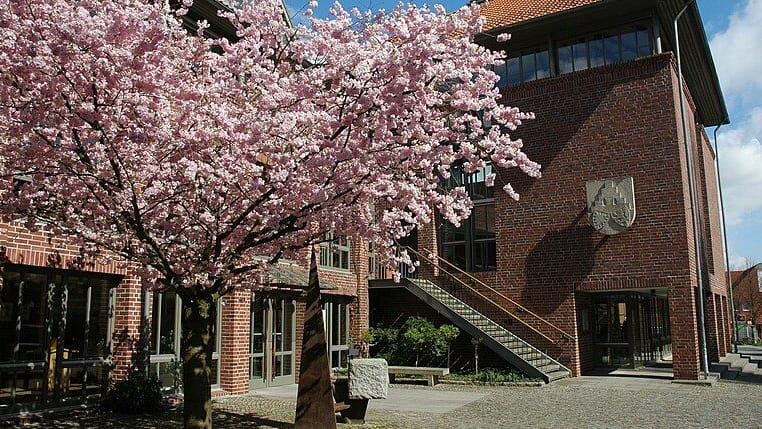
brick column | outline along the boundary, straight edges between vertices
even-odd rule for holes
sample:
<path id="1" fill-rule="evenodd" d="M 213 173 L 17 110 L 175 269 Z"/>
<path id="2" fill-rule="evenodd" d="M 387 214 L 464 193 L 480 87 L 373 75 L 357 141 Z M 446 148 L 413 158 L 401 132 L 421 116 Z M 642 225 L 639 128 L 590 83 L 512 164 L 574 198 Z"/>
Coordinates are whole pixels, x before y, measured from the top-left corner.
<path id="1" fill-rule="evenodd" d="M 721 340 L 719 324 L 718 304 L 717 295 L 712 292 L 709 297 L 705 302 L 705 316 L 706 324 L 705 328 L 706 332 L 707 348 L 708 362 L 718 362 L 721 355 L 721 348 L 720 344 Z"/>
<path id="2" fill-rule="evenodd" d="M 368 291 L 369 261 L 369 246 L 367 242 L 363 241 L 355 245 L 350 248 L 350 261 L 352 261 L 352 270 L 356 283 L 356 297 L 351 303 L 349 307 L 349 327 L 351 336 L 354 343 L 358 342 L 361 337 L 363 332 L 369 330 L 369 302 Z"/>
<path id="3" fill-rule="evenodd" d="M 241 394 L 249 392 L 249 362 L 251 293 L 248 288 L 242 287 L 231 292 L 223 298 L 222 312 L 221 349 L 220 387 L 228 393 L 233 394 Z"/>
<path id="4" fill-rule="evenodd" d="M 724 327 L 725 343 L 725 348 L 724 353 L 726 354 L 732 352 L 732 324 L 733 320 L 732 316 L 728 307 L 728 303 L 727 296 L 720 296 L 722 308 L 721 309 L 723 317 L 722 318 L 722 322 Z"/>
<path id="5" fill-rule="evenodd" d="M 733 315 L 729 306 L 728 296 L 723 296 L 722 298 L 723 310 L 726 317 L 724 321 L 726 327 L 726 331 L 727 345 L 726 353 L 730 353 L 733 352 L 733 331 L 735 328 L 735 316 Z"/>
<path id="6" fill-rule="evenodd" d="M 438 241 L 437 239 L 435 221 L 419 228 L 418 233 L 418 249 L 424 256 L 428 257 L 428 253 L 431 252 L 438 255 Z M 423 260 L 417 269 L 419 273 L 418 275 L 420 278 L 429 279 L 439 275 L 438 262 L 435 258 L 431 258 L 435 266 L 432 266 Z"/>
<path id="7" fill-rule="evenodd" d="M 697 380 L 700 372 L 700 358 L 697 323 L 696 298 L 695 289 L 689 279 L 685 278 L 683 284 L 674 284 L 669 288 L 668 297 L 670 316 L 674 378 L 682 380 Z"/>
<path id="8" fill-rule="evenodd" d="M 131 366 L 136 347 L 140 345 L 140 336 L 143 301 L 143 292 L 140 279 L 134 276 L 126 276 L 115 290 L 114 331 L 112 337 L 113 344 L 112 348 L 114 368 L 112 374 L 113 380 L 120 380 L 126 378 Z"/>

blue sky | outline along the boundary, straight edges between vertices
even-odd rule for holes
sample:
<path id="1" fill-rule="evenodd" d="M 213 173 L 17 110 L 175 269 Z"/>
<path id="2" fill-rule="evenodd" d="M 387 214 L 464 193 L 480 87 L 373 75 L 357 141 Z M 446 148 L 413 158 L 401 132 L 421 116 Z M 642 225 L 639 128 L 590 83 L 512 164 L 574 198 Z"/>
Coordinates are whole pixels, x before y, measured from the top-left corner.
<path id="1" fill-rule="evenodd" d="M 762 0 L 697 0 L 710 43 L 730 115 L 731 125 L 722 127 L 719 131 L 719 151 L 721 175 L 725 204 L 731 267 L 735 269 L 745 268 L 749 264 L 762 262 L 762 142 L 762 46 Z M 357 7 L 362 10 L 395 7 L 397 0 L 346 0 L 341 2 L 346 8 Z M 293 14 L 306 7 L 307 0 L 285 0 Z M 315 14 L 324 17 L 333 1 L 320 0 Z M 448 0 L 441 2 L 449 11 L 464 4 L 466 0 Z M 714 129 L 707 129 L 711 138 Z M 427 2 L 416 0 L 419 5 Z"/>

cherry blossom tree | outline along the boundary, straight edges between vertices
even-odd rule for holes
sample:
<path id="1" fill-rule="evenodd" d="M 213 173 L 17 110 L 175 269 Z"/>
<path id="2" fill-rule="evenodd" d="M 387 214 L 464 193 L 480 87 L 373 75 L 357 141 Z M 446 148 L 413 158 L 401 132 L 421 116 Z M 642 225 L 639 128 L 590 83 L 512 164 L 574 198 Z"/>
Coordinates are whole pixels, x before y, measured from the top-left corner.
<path id="1" fill-rule="evenodd" d="M 500 168 L 518 168 L 532 176 L 539 176 L 539 166 L 528 159 L 508 133 L 531 115 L 500 104 L 495 75 L 489 67 L 501 58 L 472 42 L 483 24 L 476 5 L 447 15 L 443 8 L 400 7 L 375 13 L 347 12 L 336 3 L 331 20 L 312 19 L 310 27 L 288 27 L 279 0 L 253 1 L 224 16 L 237 28 L 238 41 L 200 37 L 207 25 L 200 21 L 197 34 L 188 33 L 178 18 L 192 6 L 186 0 L 178 11 L 157 0 L 0 0 L 0 176 L 7 181 L 0 189 L 3 221 L 25 220 L 30 229 L 43 228 L 79 238 L 93 255 L 118 258 L 139 265 L 147 287 L 175 290 L 183 300 L 183 347 L 186 427 L 211 427 L 210 375 L 215 301 L 238 285 L 248 285 L 280 257 L 299 258 L 301 249 L 324 240 L 327 231 L 337 231 L 351 238 L 375 241 L 387 256 L 392 255 L 395 241 L 431 219 L 435 209 L 455 225 L 470 214 L 471 203 L 463 187 L 445 191 L 437 185 L 455 163 L 472 172 L 489 162 Z M 510 184 L 502 183 L 504 191 L 518 199 Z M 32 183 L 17 187 L 19 177 L 30 178 Z M 373 213 L 374 202 L 383 207 L 382 213 Z"/>

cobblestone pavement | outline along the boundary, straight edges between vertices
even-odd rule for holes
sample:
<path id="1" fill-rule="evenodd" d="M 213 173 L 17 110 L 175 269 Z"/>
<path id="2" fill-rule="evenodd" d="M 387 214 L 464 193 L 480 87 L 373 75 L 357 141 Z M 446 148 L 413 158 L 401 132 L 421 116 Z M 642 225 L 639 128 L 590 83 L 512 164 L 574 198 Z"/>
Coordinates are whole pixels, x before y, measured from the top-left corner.
<path id="1" fill-rule="evenodd" d="M 482 387 L 439 385 L 435 387 L 415 386 L 394 386 L 389 393 L 408 388 L 424 397 L 433 390 L 487 393 L 475 401 L 445 413 L 431 413 L 424 410 L 414 412 L 370 407 L 366 426 L 338 425 L 341 429 L 444 428 L 643 428 L 662 427 L 685 428 L 743 428 L 762 427 L 758 417 L 759 399 L 762 394 L 762 385 L 726 382 L 721 382 L 712 387 L 673 384 L 664 380 L 634 379 L 607 377 L 585 377 L 565 380 L 544 387 Z M 224 429 L 241 428 L 292 428 L 295 400 L 258 395 L 218 398 L 215 404 L 215 427 Z M 78 412 L 40 421 L 26 427 L 55 428 L 122 428 L 139 429 L 180 427 L 180 413 L 176 410 L 171 410 L 161 416 L 126 417 L 94 412 Z"/>

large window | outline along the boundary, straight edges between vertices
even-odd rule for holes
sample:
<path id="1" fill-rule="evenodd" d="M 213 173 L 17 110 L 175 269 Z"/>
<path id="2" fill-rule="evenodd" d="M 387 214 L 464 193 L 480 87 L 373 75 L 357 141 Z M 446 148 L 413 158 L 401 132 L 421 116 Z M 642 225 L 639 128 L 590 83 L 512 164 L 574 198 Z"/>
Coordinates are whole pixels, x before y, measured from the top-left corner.
<path id="1" fill-rule="evenodd" d="M 547 49 L 533 51 L 519 55 L 506 58 L 504 64 L 494 66 L 494 71 L 501 78 L 496 86 L 501 87 L 512 85 L 544 78 L 551 76 L 551 67 L 549 51 Z"/>
<path id="2" fill-rule="evenodd" d="M 448 222 L 439 216 L 438 221 L 440 253 L 443 258 L 462 269 L 468 271 L 492 271 L 496 269 L 495 219 L 495 211 L 492 187 L 486 187 L 486 176 L 492 173 L 492 167 L 488 165 L 471 174 L 466 173 L 459 168 L 453 169 L 452 176 L 444 185 L 449 188 L 465 187 L 474 204 L 471 216 L 458 227 Z"/>
<path id="3" fill-rule="evenodd" d="M 329 232 L 326 236 L 326 241 L 321 243 L 319 253 L 319 265 L 342 270 L 349 270 L 350 264 L 350 245 L 349 240 L 345 237 L 341 237 L 335 236 L 333 232 Z"/>
<path id="4" fill-rule="evenodd" d="M 595 33 L 562 43 L 558 49 L 558 69 L 560 74 L 564 74 L 595 67 L 622 62 L 652 54 L 651 34 L 648 25 L 635 25 L 619 29 Z"/>
<path id="5" fill-rule="evenodd" d="M 105 365 L 110 353 L 110 341 L 113 324 L 111 308 L 113 304 L 113 288 L 118 282 L 118 277 L 92 275 L 61 270 L 46 270 L 24 266 L 8 266 L 5 270 L 0 288 L 0 344 L 5 345 L 0 348 L 0 413 L 20 411 L 49 406 L 61 406 L 91 401 L 100 394 L 108 379 Z"/>
<path id="6" fill-rule="evenodd" d="M 182 388 L 181 324 L 182 300 L 172 290 L 163 292 L 154 292 L 152 299 L 150 342 L 150 371 L 159 378 L 162 384 L 162 388 L 167 391 L 179 392 Z M 213 333 L 212 341 L 214 345 L 211 382 L 213 386 L 219 385 L 219 356 L 221 349 L 221 341 L 220 334 L 222 308 L 218 300 L 217 307 L 217 318 Z"/>
<path id="7" fill-rule="evenodd" d="M 554 50 L 549 49 L 550 45 L 524 51 L 506 58 L 504 64 L 494 66 L 495 73 L 501 78 L 496 85 L 501 88 L 548 77 L 558 74 L 565 74 L 573 72 L 634 59 L 650 55 L 654 52 L 650 25 L 643 23 L 584 35 L 558 43 L 558 48 Z M 556 52 L 555 60 L 549 53 Z M 555 62 L 557 67 L 552 67 Z"/>
<path id="8" fill-rule="evenodd" d="M 331 299 L 324 303 L 324 311 L 327 337 L 327 342 L 329 350 L 329 360 L 330 368 L 347 368 L 349 344 L 349 322 L 348 324 L 349 312 L 348 305 L 342 301 Z"/>

